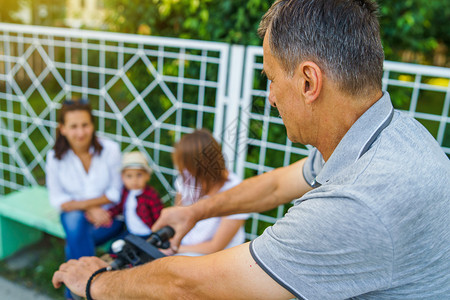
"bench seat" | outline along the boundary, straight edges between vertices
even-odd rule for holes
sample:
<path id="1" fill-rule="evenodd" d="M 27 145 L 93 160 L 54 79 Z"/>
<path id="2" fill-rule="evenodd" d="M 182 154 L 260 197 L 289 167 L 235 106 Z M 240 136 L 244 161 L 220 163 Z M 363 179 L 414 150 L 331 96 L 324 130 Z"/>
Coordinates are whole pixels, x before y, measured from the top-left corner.
<path id="1" fill-rule="evenodd" d="M 47 188 L 41 186 L 33 186 L 9 194 L 5 196 L 0 196 L 0 259 L 7 257 L 26 246 L 34 243 L 40 240 L 44 232 L 60 238 L 65 238 L 65 234 L 62 226 L 60 222 L 59 213 L 49 204 Z"/>

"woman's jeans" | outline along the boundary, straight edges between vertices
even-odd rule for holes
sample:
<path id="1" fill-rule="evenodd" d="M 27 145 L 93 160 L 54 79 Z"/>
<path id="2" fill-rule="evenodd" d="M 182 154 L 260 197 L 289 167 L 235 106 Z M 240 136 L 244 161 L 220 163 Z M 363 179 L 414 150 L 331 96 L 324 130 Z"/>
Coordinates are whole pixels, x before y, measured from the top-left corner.
<path id="1" fill-rule="evenodd" d="M 87 220 L 83 211 L 77 211 L 65 212 L 61 213 L 61 222 L 66 234 L 66 244 L 65 251 L 67 260 L 72 259 L 77 259 L 84 256 L 95 256 L 95 247 L 104 243 L 119 235 L 124 229 L 124 222 L 113 219 L 113 224 L 109 227 L 102 227 L 96 228 Z"/>
<path id="2" fill-rule="evenodd" d="M 66 234 L 66 243 L 65 252 L 67 260 L 73 259 L 77 259 L 84 256 L 95 256 L 95 247 L 104 243 L 120 235 L 124 229 L 124 222 L 113 219 L 113 224 L 109 227 L 101 227 L 97 228 L 87 220 L 83 211 L 77 211 L 65 212 L 61 213 L 61 222 Z M 66 297 L 70 298 L 68 293 L 67 295 L 68 290 L 66 290 Z"/>

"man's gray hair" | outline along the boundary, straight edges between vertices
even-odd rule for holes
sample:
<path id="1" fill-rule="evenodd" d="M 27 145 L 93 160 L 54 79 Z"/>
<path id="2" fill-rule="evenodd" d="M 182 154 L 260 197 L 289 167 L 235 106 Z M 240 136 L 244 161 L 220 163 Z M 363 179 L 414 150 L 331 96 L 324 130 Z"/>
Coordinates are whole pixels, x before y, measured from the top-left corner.
<path id="1" fill-rule="evenodd" d="M 263 39 L 267 32 L 271 51 L 287 73 L 291 76 L 300 63 L 307 60 L 315 62 L 327 76 L 337 83 L 342 91 L 352 95 L 359 95 L 363 96 L 372 91 L 381 89 L 384 55 L 381 43 L 376 3 L 369 0 L 277 0 L 263 17 L 257 32 Z"/>

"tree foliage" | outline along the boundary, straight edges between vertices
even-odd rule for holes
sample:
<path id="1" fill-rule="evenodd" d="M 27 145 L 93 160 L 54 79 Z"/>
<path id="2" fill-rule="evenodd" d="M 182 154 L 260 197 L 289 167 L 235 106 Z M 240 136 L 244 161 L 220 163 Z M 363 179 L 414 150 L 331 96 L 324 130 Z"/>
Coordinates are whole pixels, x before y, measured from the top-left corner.
<path id="1" fill-rule="evenodd" d="M 256 32 L 260 19 L 274 1 L 270 0 L 251 0 L 245 1 L 235 0 L 153 0 L 144 2 L 139 0 L 106 0 L 105 4 L 110 12 L 107 22 L 114 31 L 157 35 L 218 41 L 247 45 L 258 45 L 262 44 Z M 450 17 L 450 5 L 440 1 L 420 0 L 409 0 L 401 1 L 379 0 L 380 12 L 381 33 L 387 59 L 398 60 L 405 51 L 422 54 L 422 63 L 430 63 L 437 48 L 443 50 L 448 62 L 448 48 L 450 44 L 450 32 L 448 24 Z"/>
<path id="2" fill-rule="evenodd" d="M 110 13 L 107 20 L 112 30 L 130 33 L 137 33 L 186 38 L 220 41 L 247 45 L 259 43 L 256 31 L 262 13 L 268 9 L 271 1 L 265 0 L 249 0 L 244 2 L 239 0 L 229 0 L 225 1 L 213 0 L 152 0 L 144 3 L 139 0 L 107 0 L 105 4 Z"/>
<path id="3" fill-rule="evenodd" d="M 429 61 L 435 50 L 449 47 L 450 43 L 450 29 L 448 21 L 450 20 L 450 3 L 445 1 L 415 0 L 395 1 L 383 0 L 379 0 L 380 10 L 380 22 L 382 33 L 382 38 L 385 51 L 387 58 L 394 60 L 400 59 L 400 54 L 406 51 L 424 54 Z"/>
<path id="4" fill-rule="evenodd" d="M 146 1 L 138 0 L 97 0 L 103 2 L 108 16 L 105 21 L 110 30 L 120 32 L 219 41 L 235 44 L 250 45 L 261 45 L 261 41 L 258 37 L 256 32 L 260 19 L 275 0 L 150 0 Z M 449 1 L 426 0 L 405 0 L 401 1 L 379 0 L 381 33 L 386 59 L 442 65 L 450 65 L 450 28 L 448 22 L 450 18 L 450 5 Z M 17 12 L 25 6 L 30 6 L 33 13 L 33 24 L 55 25 L 51 18 L 60 17 L 63 0 L 20 0 L 14 1 L 0 0 L 1 7 L 0 14 L 0 22 L 21 22 L 17 17 Z M 46 7 L 50 15 L 41 20 L 38 16 L 39 7 Z"/>
<path id="5" fill-rule="evenodd" d="M 16 22 L 18 21 L 14 14 L 20 9 L 20 5 L 19 1 L 0 0 L 0 8 L 1 6 L 0 13 L 0 21 L 3 22 Z"/>
<path id="6" fill-rule="evenodd" d="M 0 0 L 0 22 L 18 23 L 30 21 L 32 25 L 62 26 L 65 15 L 66 0 L 13 0 L 15 1 L 7 0 Z M 30 20 L 24 20 L 23 17 L 29 14 Z M 26 16 L 25 19 L 29 19 Z"/>

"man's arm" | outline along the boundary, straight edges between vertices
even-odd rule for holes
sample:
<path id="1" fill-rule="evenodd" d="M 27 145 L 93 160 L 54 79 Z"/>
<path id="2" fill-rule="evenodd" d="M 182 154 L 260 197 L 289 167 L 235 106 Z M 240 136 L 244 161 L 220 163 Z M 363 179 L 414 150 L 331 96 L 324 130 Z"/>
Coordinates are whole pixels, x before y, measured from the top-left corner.
<path id="1" fill-rule="evenodd" d="M 303 176 L 303 168 L 306 158 L 286 167 L 276 169 L 270 172 L 245 180 L 237 186 L 222 193 L 218 194 L 187 207 L 173 207 L 164 209 L 160 217 L 152 228 L 152 231 L 156 231 L 164 226 L 169 225 L 173 227 L 176 233 L 170 244 L 174 246 L 178 246 L 182 238 L 194 226 L 197 221 L 211 217 L 232 215 L 237 213 L 258 212 L 266 211 L 298 198 L 311 189 Z"/>
<path id="2" fill-rule="evenodd" d="M 256 264 L 249 251 L 249 242 L 236 247 L 201 257 L 192 257 L 176 256 L 159 259 L 139 267 L 125 270 L 103 273 L 94 280 L 91 287 L 92 298 L 97 300 L 106 299 L 240 299 L 288 299 L 293 298 L 292 294 L 279 285 Z M 57 288 L 63 281 L 73 292 L 84 296 L 84 289 L 88 278 L 93 272 L 104 265 L 99 259 L 95 258 L 83 258 L 78 261 L 71 261 L 61 266 L 59 271 L 54 274 L 53 283 Z"/>
<path id="3" fill-rule="evenodd" d="M 225 216 L 238 213 L 259 212 L 270 210 L 278 206 L 289 202 L 296 198 L 300 197 L 305 193 L 311 189 L 303 177 L 302 171 L 306 158 L 305 158 L 291 165 L 273 170 L 269 172 L 247 179 L 237 186 L 231 189 L 217 195 L 206 201 L 200 201 L 194 205 L 197 208 L 197 212 L 201 212 L 201 219 L 219 216 Z"/>
<path id="4" fill-rule="evenodd" d="M 179 248 L 178 253 L 195 253 L 208 254 L 216 252 L 225 249 L 235 236 L 239 230 L 244 224 L 246 220 L 238 219 L 230 219 L 223 217 L 220 222 L 220 224 L 216 231 L 214 235 L 211 239 L 197 244 L 189 245 L 181 245 Z"/>

